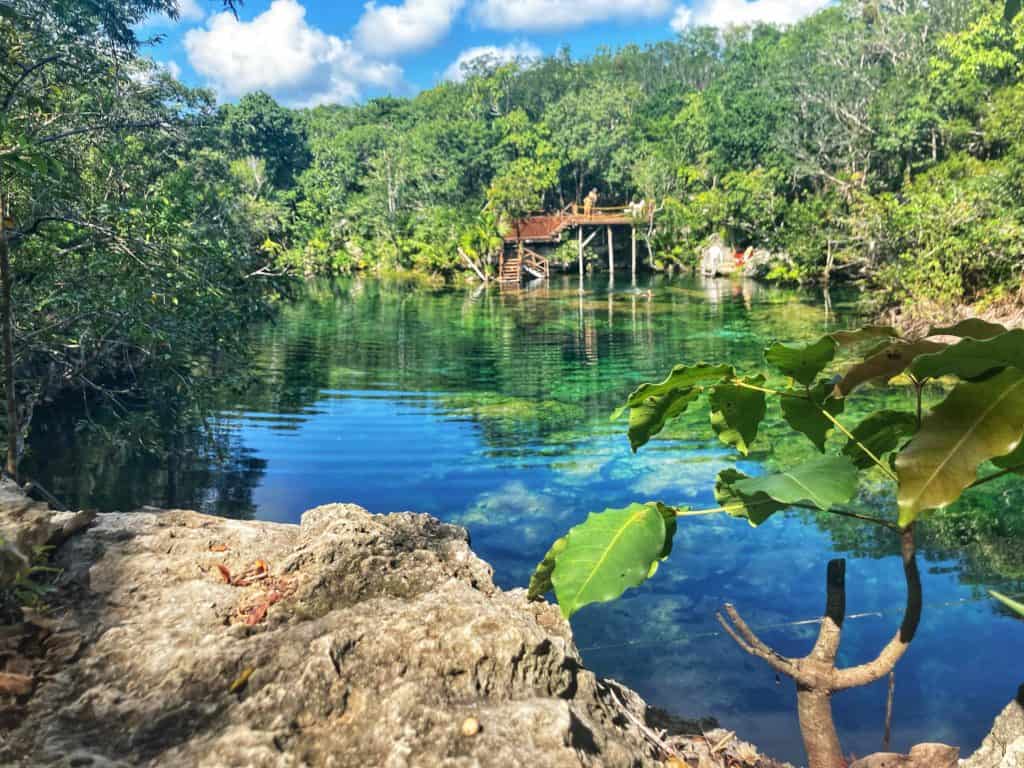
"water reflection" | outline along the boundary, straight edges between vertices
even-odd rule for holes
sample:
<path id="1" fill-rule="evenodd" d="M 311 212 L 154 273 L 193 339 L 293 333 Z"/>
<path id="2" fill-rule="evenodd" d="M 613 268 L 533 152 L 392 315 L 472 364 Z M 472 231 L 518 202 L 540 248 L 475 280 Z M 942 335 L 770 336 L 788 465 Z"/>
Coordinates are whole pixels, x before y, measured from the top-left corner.
<path id="1" fill-rule="evenodd" d="M 305 299 L 283 309 L 280 318 L 254 334 L 246 388 L 212 385 L 204 392 L 214 415 L 200 424 L 182 415 L 171 430 L 158 409 L 138 409 L 145 438 L 105 440 L 102 433 L 74 431 L 79 412 L 69 403 L 44 415 L 33 437 L 31 472 L 75 505 L 130 509 L 145 503 L 196 507 L 222 514 L 291 521 L 320 502 L 354 501 L 377 513 L 410 508 L 468 526 L 476 550 L 493 564 L 502 587 L 522 586 L 552 538 L 594 511 L 646 498 L 708 507 L 715 474 L 735 460 L 716 443 L 689 439 L 704 432 L 705 415 L 693 411 L 637 456 L 631 454 L 621 426 L 608 423 L 608 414 L 638 382 L 662 377 L 674 363 L 727 359 L 740 367 L 757 365 L 771 340 L 804 338 L 856 322 L 849 298 L 833 291 L 827 310 L 820 296 L 744 282 L 659 279 L 610 287 L 601 276 L 581 293 L 573 276 L 514 293 L 474 289 L 433 293 L 366 280 L 314 284 Z M 782 758 L 799 759 L 792 690 L 722 636 L 712 616 L 729 599 L 782 652 L 805 654 L 822 607 L 826 560 L 838 554 L 848 556 L 850 614 L 841 662 L 851 664 L 872 657 L 899 623 L 904 579 L 892 542 L 870 528 L 804 513 L 781 516 L 755 531 L 739 520 L 706 518 L 682 525 L 672 557 L 652 581 L 615 604 L 588 608 L 573 621 L 588 665 L 627 682 L 657 703 L 687 715 L 712 715 Z M 983 597 L 986 586 L 1018 591 L 1024 576 L 1022 492 L 1009 481 L 968 505 L 951 510 L 924 528 L 925 609 L 921 632 L 898 672 L 894 747 L 922 740 L 946 740 L 973 748 L 1024 675 L 1018 661 L 1022 626 L 997 613 Z M 862 754 L 880 747 L 885 684 L 838 696 L 835 709 L 849 749 Z M 787 460 L 806 447 L 783 437 L 777 418 L 765 423 L 759 450 L 739 467 L 752 472 L 767 459 Z"/>

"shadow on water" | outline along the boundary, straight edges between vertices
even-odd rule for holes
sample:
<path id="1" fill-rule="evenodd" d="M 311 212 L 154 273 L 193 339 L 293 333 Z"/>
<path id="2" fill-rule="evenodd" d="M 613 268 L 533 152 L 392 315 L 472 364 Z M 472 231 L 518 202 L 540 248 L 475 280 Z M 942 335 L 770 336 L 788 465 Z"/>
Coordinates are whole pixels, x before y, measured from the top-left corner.
<path id="1" fill-rule="evenodd" d="M 742 368 L 757 366 L 769 341 L 806 338 L 857 322 L 852 296 L 832 295 L 829 310 L 819 296 L 744 282 L 653 279 L 611 287 L 599 276 L 581 294 L 574 279 L 558 279 L 515 294 L 471 289 L 429 292 L 368 280 L 317 283 L 253 336 L 250 358 L 231 376 L 247 386 L 224 386 L 224 371 L 199 379 L 206 420 L 187 407 L 169 416 L 156 406 L 134 408 L 128 421 L 94 417 L 100 428 L 80 430 L 81 407 L 67 401 L 39 414 L 27 470 L 73 505 L 118 510 L 149 504 L 193 507 L 225 515 L 296 521 L 303 510 L 330 501 L 353 501 L 377 513 L 412 508 L 469 527 L 476 551 L 493 564 L 502 587 L 522 586 L 552 539 L 593 511 L 645 499 L 711 507 L 714 475 L 737 461 L 715 443 L 690 438 L 707 432 L 695 410 L 637 456 L 608 414 L 638 382 L 662 378 L 675 363 L 725 359 Z M 848 557 L 850 618 L 841 663 L 851 664 L 871 658 L 898 625 L 903 598 L 901 565 L 890 540 L 847 520 L 794 513 L 771 520 L 756 531 L 737 519 L 700 518 L 681 526 L 670 562 L 649 583 L 615 603 L 587 608 L 574 618 L 576 637 L 589 667 L 630 684 L 655 703 L 686 716 L 713 715 L 778 757 L 800 759 L 792 690 L 722 636 L 712 616 L 724 600 L 735 602 L 766 640 L 785 653 L 805 653 L 822 608 L 826 562 L 835 555 Z M 1021 626 L 995 610 L 983 595 L 988 586 L 1019 591 L 1024 573 L 1024 492 L 1008 481 L 928 522 L 923 543 L 926 603 L 922 627 L 909 655 L 898 667 L 894 747 L 941 739 L 973 750 L 1017 686 Z M 837 697 L 836 714 L 847 748 L 861 754 L 880 747 L 885 701 L 885 683 Z M 806 448 L 769 419 L 763 427 L 759 451 L 738 464 L 753 472 L 765 461 L 789 461 Z M 879 391 L 878 402 L 903 396 Z"/>

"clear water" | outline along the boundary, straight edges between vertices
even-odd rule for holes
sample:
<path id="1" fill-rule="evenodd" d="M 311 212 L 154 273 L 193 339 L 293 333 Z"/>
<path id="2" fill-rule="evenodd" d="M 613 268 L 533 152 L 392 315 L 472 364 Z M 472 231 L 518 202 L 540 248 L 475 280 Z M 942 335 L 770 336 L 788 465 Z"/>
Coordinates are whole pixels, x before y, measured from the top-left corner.
<path id="1" fill-rule="evenodd" d="M 522 587 L 551 541 L 590 512 L 649 498 L 707 508 L 716 472 L 734 461 L 716 442 L 690 437 L 691 419 L 634 456 L 620 424 L 610 424 L 608 414 L 639 381 L 659 379 L 677 362 L 724 360 L 754 366 L 769 341 L 805 338 L 858 322 L 850 303 L 838 301 L 827 311 L 820 295 L 725 281 L 664 280 L 610 289 L 606 277 L 589 284 L 582 298 L 570 280 L 515 294 L 467 291 L 428 292 L 366 280 L 319 284 L 254 335 L 249 371 L 257 382 L 244 390 L 222 387 L 208 431 L 196 431 L 155 456 L 130 442 L 113 445 L 94 432 L 69 430 L 70 411 L 39 418 L 28 469 L 73 504 L 123 510 L 146 503 L 198 507 L 215 513 L 293 522 L 308 508 L 333 501 L 355 502 L 376 513 L 411 509 L 468 527 L 476 551 L 493 565 L 499 586 Z M 777 516 L 759 529 L 729 518 L 693 518 L 681 525 L 671 558 L 652 581 L 615 603 L 585 608 L 572 622 L 587 666 L 631 685 L 650 701 L 683 716 L 712 716 L 779 759 L 802 760 L 792 685 L 740 651 L 719 629 L 713 617 L 724 601 L 734 602 L 764 639 L 786 654 L 806 653 L 823 607 L 826 563 L 833 557 L 848 557 L 848 612 L 841 662 L 849 665 L 871 659 L 899 625 L 904 592 L 901 567 L 893 543 L 877 532 L 842 520 L 795 513 Z M 900 749 L 918 741 L 946 741 L 973 750 L 1024 679 L 1024 627 L 985 600 L 985 587 L 1020 592 L 1024 570 L 1024 491 L 1007 483 L 929 523 L 922 558 L 926 607 L 919 635 L 897 671 L 893 746 Z M 836 715 L 846 749 L 859 755 L 880 749 L 886 690 L 885 682 L 835 697 Z M 805 447 L 767 424 L 761 446 L 740 467 L 755 472 L 762 463 L 798 455 Z"/>

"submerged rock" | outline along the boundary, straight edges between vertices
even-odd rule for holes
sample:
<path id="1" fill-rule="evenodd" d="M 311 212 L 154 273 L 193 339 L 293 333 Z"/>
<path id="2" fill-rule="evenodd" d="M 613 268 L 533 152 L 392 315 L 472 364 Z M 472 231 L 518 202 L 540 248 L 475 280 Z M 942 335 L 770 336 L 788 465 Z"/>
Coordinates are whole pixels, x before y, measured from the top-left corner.
<path id="1" fill-rule="evenodd" d="M 527 602 L 523 590 L 504 592 L 493 586 L 490 567 L 472 553 L 465 530 L 411 512 L 378 517 L 352 505 L 329 505 L 305 513 L 300 526 L 222 519 L 184 511 L 108 514 L 60 547 L 55 564 L 64 569 L 56 618 L 45 621 L 42 637 L 62 636 L 62 655 L 40 662 L 34 694 L 21 698 L 22 716 L 0 750 L 0 764 L 29 766 L 503 766 L 659 766 L 671 758 L 681 765 L 709 764 L 712 748 L 745 758 L 744 766 L 776 765 L 719 730 L 703 734 L 696 723 L 674 720 L 648 708 L 634 692 L 584 670 L 566 623 L 553 605 Z"/>

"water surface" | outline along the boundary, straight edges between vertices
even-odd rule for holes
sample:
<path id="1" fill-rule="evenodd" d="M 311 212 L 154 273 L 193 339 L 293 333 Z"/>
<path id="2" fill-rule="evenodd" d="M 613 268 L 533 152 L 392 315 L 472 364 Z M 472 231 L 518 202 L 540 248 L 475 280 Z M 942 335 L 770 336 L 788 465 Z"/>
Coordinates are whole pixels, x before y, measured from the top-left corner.
<path id="1" fill-rule="evenodd" d="M 609 423 L 608 414 L 638 382 L 662 378 L 675 363 L 724 360 L 755 367 L 769 341 L 807 338 L 858 322 L 852 303 L 836 299 L 827 311 L 820 295 L 727 281 L 663 280 L 609 288 L 605 278 L 589 283 L 582 297 L 568 279 L 517 294 L 458 290 L 430 292 L 365 280 L 315 284 L 274 322 L 255 332 L 246 371 L 256 383 L 217 389 L 208 428 L 163 441 L 155 454 L 145 442 L 106 440 L 95 430 L 70 429 L 80 414 L 69 408 L 39 418 L 28 469 L 71 504 L 124 510 L 147 503 L 200 508 L 213 513 L 294 522 L 305 509 L 332 501 L 353 501 L 375 512 L 415 509 L 468 527 L 476 551 L 493 565 L 499 586 L 521 587 L 552 540 L 592 511 L 650 499 L 699 507 L 714 506 L 712 488 L 717 471 L 736 462 L 692 417 L 636 455 L 631 455 L 622 424 Z M 849 613 L 840 662 L 850 665 L 871 659 L 899 625 L 904 591 L 899 557 L 886 535 L 843 520 L 794 513 L 777 516 L 756 531 L 740 520 L 714 517 L 687 520 L 680 528 L 671 559 L 649 583 L 615 603 L 585 608 L 572 622 L 587 666 L 634 686 L 650 701 L 685 716 L 711 715 L 781 759 L 801 760 L 792 685 L 740 651 L 719 629 L 713 616 L 725 600 L 735 603 L 764 639 L 786 654 L 804 654 L 812 643 L 823 606 L 826 561 L 847 556 Z M 923 554 L 925 609 L 919 636 L 897 671 L 894 748 L 922 741 L 946 741 L 973 750 L 1024 677 L 1020 656 L 1024 625 L 999 612 L 983 595 L 987 587 L 1019 592 L 1024 571 L 1024 492 L 1009 482 L 929 523 Z M 847 749 L 862 755 L 880 747 L 885 701 L 885 683 L 837 696 L 836 715 Z M 807 449 L 769 424 L 758 450 L 739 464 L 748 473 Z"/>

